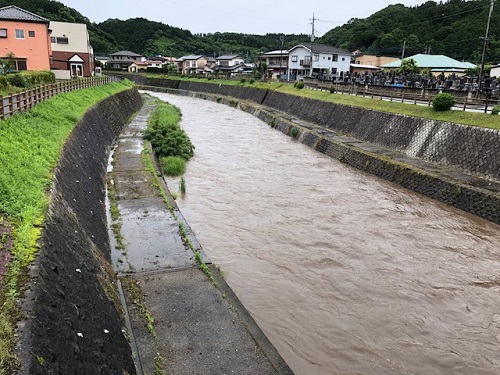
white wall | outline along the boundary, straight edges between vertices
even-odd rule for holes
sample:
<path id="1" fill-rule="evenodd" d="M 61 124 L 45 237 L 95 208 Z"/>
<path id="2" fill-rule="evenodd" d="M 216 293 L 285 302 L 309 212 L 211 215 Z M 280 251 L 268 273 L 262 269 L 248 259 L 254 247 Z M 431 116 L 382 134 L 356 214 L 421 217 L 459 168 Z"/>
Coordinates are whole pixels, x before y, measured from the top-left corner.
<path id="1" fill-rule="evenodd" d="M 62 37 L 64 36 L 68 38 L 68 44 L 52 43 L 52 50 L 60 52 L 92 53 L 89 43 L 89 38 L 86 25 L 84 24 L 50 21 L 50 29 L 52 30 L 51 37 Z"/>

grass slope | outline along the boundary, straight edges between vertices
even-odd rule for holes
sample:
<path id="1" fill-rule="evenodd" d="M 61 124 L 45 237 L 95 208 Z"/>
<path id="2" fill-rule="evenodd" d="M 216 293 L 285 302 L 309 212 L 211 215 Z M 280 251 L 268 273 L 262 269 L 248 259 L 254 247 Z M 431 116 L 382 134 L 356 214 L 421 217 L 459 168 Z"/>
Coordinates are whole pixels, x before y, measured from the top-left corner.
<path id="1" fill-rule="evenodd" d="M 5 217 L 13 226 L 14 240 L 11 252 L 12 256 L 0 295 L 0 375 L 9 374 L 16 360 L 12 354 L 14 327 L 19 315 L 17 301 L 21 294 L 27 266 L 33 261 L 38 247 L 37 241 L 40 237 L 43 222 L 49 202 L 48 192 L 52 182 L 54 169 L 57 164 L 64 143 L 76 124 L 87 110 L 103 99 L 132 87 L 132 83 L 128 81 L 121 83 L 114 83 L 59 95 L 38 105 L 28 112 L 15 115 L 5 120 L 0 121 L 0 164 L 2 168 L 0 175 L 0 217 Z"/>

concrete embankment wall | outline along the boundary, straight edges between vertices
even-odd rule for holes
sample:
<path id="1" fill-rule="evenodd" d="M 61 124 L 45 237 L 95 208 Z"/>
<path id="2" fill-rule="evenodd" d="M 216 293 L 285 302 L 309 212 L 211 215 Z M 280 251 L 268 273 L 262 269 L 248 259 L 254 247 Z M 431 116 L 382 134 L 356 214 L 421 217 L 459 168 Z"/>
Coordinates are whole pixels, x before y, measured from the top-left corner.
<path id="1" fill-rule="evenodd" d="M 22 360 L 21 374 L 135 374 L 135 369 L 129 343 L 124 333 L 120 301 L 110 263 L 110 248 L 106 222 L 105 193 L 106 169 L 110 147 L 126 122 L 142 106 L 142 100 L 136 88 L 120 93 L 101 102 L 85 114 L 68 139 L 56 170 L 49 211 L 45 221 L 39 253 L 32 272 L 33 281 L 24 305 L 26 319 L 22 324 L 19 354 Z"/>
<path id="2" fill-rule="evenodd" d="M 373 111 L 354 107 L 329 103 L 265 90 L 251 89 L 252 94 L 245 93 L 246 88 L 194 82 L 190 84 L 156 87 L 146 86 L 155 83 L 147 80 L 142 83 L 149 89 L 183 95 L 188 95 L 218 102 L 242 109 L 256 116 L 273 127 L 309 146 L 342 162 L 468 212 L 500 224 L 500 158 L 495 151 L 500 140 L 500 131 L 447 123 Z M 317 124 L 316 128 L 309 128 L 292 117 Z M 343 135 L 351 136 L 356 139 L 348 139 Z"/>
<path id="3" fill-rule="evenodd" d="M 385 113 L 362 108 L 330 103 L 298 96 L 265 90 L 245 87 L 214 84 L 194 81 L 181 81 L 146 78 L 142 76 L 131 76 L 131 79 L 142 85 L 204 93 L 221 96 L 227 96 L 260 104 L 313 123 L 318 124 L 334 131 L 401 152 L 408 156 L 453 167 L 480 176 L 500 181 L 500 157 L 496 157 L 500 138 L 500 132 L 495 130 L 412 117 L 404 115 Z"/>

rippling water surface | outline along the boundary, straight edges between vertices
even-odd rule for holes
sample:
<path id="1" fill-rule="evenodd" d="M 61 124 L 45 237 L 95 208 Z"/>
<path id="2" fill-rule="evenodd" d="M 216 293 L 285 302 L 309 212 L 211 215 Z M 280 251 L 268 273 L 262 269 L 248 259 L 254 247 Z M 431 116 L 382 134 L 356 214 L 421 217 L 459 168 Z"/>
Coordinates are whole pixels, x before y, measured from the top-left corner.
<path id="1" fill-rule="evenodd" d="M 296 374 L 500 374 L 500 227 L 345 166 L 294 141 L 248 114 L 216 103 L 191 98 L 154 93 L 159 97 L 181 108 L 183 115 L 182 125 L 196 147 L 196 156 L 189 162 L 186 175 L 187 195 L 178 199 L 178 205 L 211 260 L 221 267 L 229 284 Z M 176 181 L 170 181 L 171 190 L 177 190 Z"/>

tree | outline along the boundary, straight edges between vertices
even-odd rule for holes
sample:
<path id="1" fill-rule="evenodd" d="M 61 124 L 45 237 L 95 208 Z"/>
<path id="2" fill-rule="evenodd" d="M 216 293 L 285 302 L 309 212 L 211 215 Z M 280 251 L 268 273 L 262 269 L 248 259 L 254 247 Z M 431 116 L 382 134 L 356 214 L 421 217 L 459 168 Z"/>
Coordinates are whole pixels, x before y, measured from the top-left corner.
<path id="1" fill-rule="evenodd" d="M 0 59 L 0 74 L 5 74 L 15 70 L 15 56 L 13 52 L 10 52 L 5 55 L 5 57 Z"/>
<path id="2" fill-rule="evenodd" d="M 415 60 L 411 58 L 407 58 L 409 59 L 404 59 L 401 63 L 400 68 L 399 66 L 398 72 L 402 74 L 415 74 L 419 72 L 419 69 L 417 64 Z"/>

